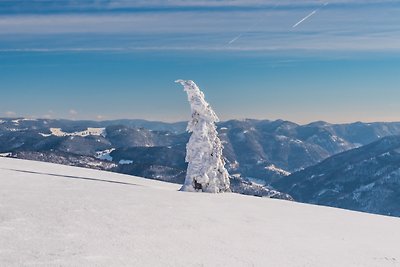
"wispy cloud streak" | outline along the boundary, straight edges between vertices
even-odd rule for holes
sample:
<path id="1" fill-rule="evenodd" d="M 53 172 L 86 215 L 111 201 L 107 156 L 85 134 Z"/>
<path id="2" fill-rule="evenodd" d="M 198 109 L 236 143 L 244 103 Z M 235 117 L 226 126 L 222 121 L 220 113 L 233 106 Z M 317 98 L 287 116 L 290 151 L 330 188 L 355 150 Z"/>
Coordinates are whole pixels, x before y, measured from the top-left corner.
<path id="1" fill-rule="evenodd" d="M 102 14 L 94 13 L 81 14 L 57 13 L 34 15 L 30 14 L 10 15 L 0 15 L 0 52 L 53 52 L 57 51 L 76 52 L 104 52 L 146 50 L 208 50 L 212 51 L 229 50 L 252 51 L 323 50 L 370 50 L 400 49 L 400 32 L 398 28 L 400 21 L 400 3 L 380 6 L 358 8 L 340 7 L 337 0 L 324 10 L 323 16 L 318 16 L 318 23 L 309 23 L 305 31 L 295 31 L 301 24 L 315 16 L 326 4 L 321 5 L 321 1 L 309 0 L 300 3 L 311 3 L 311 5 L 299 7 L 300 2 L 291 1 L 295 7 L 284 9 L 281 5 L 271 6 L 267 9 L 234 11 L 234 13 L 228 10 L 200 13 L 194 9 L 192 11 L 128 13 L 118 14 L 106 13 Z M 168 1 L 168 5 L 174 3 L 183 5 L 186 1 Z M 212 1 L 223 5 L 231 1 Z M 293 17 L 302 19 L 294 24 Z M 130 1 L 119 3 L 130 5 Z M 270 4 L 278 2 L 266 0 Z M 232 1 L 238 4 L 245 1 Z"/>

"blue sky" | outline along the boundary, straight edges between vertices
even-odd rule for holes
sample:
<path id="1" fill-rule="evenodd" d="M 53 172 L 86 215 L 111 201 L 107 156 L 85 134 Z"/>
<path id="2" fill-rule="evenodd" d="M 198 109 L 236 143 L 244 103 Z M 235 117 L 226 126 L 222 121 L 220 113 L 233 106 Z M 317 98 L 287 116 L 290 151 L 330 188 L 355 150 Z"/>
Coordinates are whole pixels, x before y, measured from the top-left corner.
<path id="1" fill-rule="evenodd" d="M 139 118 L 170 121 L 185 120 L 189 115 L 189 108 L 183 90 L 172 82 L 177 79 L 193 79 L 200 85 L 209 101 L 223 120 L 234 118 L 285 119 L 301 123 L 319 120 L 334 122 L 367 121 L 400 121 L 400 107 L 397 103 L 400 98 L 400 1 L 374 1 L 338 0 L 334 1 L 216 0 L 191 1 L 185 0 L 158 1 L 154 0 L 87 0 L 83 1 L 61 0 L 56 1 L 42 0 L 0 0 L 0 116 L 12 116 L 85 119 Z"/>

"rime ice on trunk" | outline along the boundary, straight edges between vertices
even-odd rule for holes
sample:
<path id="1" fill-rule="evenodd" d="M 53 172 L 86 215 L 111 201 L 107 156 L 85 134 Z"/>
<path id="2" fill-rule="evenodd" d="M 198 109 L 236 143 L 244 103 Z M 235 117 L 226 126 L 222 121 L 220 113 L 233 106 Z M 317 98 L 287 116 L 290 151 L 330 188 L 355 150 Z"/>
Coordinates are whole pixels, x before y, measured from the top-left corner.
<path id="1" fill-rule="evenodd" d="M 193 81 L 179 80 L 175 82 L 182 84 L 188 95 L 188 99 L 191 105 L 192 117 L 186 130 L 192 134 L 187 145 L 186 163 L 188 161 L 188 167 L 185 182 L 181 190 L 184 191 L 200 191 L 212 193 L 226 192 L 229 191 L 230 184 L 229 175 L 224 166 L 225 164 L 222 154 L 223 147 L 218 136 L 215 123 L 220 121 L 210 106 L 204 99 L 204 95 Z"/>

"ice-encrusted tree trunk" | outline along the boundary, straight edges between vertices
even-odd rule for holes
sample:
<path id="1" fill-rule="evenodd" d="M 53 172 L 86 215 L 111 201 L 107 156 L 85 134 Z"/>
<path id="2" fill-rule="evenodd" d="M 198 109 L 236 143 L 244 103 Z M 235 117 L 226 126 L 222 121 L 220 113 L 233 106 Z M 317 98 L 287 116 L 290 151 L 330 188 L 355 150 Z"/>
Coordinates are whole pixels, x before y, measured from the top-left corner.
<path id="1" fill-rule="evenodd" d="M 213 193 L 226 192 L 230 191 L 230 185 L 229 174 L 225 167 L 225 162 L 222 153 L 223 147 L 217 133 L 216 124 L 219 120 L 217 116 L 210 106 L 205 100 L 203 93 L 193 81 L 177 80 L 176 82 L 182 84 L 188 95 L 188 99 L 191 107 L 192 117 L 188 124 L 187 131 L 192 134 L 186 147 L 186 162 L 188 162 L 188 167 L 185 182 L 181 190 L 184 191 L 199 191 Z"/>

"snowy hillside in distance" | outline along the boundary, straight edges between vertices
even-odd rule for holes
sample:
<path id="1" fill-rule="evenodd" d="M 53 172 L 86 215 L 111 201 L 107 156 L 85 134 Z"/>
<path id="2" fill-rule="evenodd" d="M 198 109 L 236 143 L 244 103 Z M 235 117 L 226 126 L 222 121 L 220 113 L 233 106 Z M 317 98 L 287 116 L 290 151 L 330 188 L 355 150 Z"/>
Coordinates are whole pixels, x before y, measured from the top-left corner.
<path id="1" fill-rule="evenodd" d="M 88 128 L 85 130 L 77 132 L 69 133 L 63 132 L 61 128 L 50 128 L 50 130 L 51 134 L 45 134 L 41 133 L 39 134 L 45 137 L 51 136 L 51 135 L 60 137 L 71 136 L 79 136 L 83 137 L 90 136 L 104 136 L 105 134 L 105 128 Z"/>
<path id="2" fill-rule="evenodd" d="M 253 197 L 234 194 L 207 194 L 178 192 L 178 185 L 119 174 L 39 162 L 0 158 L 0 266 L 291 266 L 347 266 L 400 266 L 400 219 L 278 200 Z"/>
<path id="3" fill-rule="evenodd" d="M 372 213 L 400 217 L 400 203 L 399 199 L 400 193 L 400 136 L 388 136 L 381 139 L 368 145 L 341 153 L 331 157 L 316 165 L 295 173 L 278 182 L 273 185 L 276 189 L 290 194 L 298 201 L 313 204 L 323 205 Z"/>

